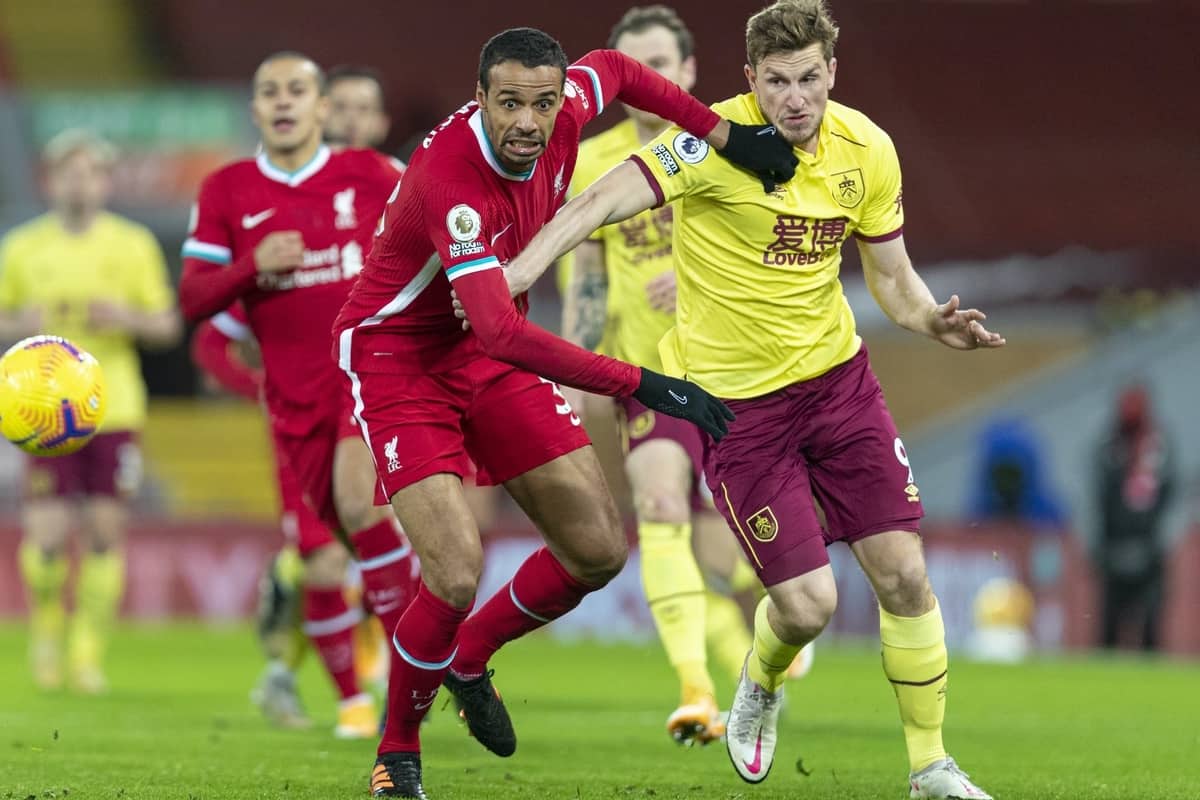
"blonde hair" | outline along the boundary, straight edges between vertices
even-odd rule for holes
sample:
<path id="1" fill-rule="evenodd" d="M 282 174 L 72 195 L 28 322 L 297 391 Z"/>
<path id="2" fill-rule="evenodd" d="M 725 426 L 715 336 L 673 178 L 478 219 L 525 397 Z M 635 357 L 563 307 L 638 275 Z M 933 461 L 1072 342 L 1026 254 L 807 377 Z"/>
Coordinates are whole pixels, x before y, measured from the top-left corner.
<path id="1" fill-rule="evenodd" d="M 117 150 L 113 144 L 92 131 L 80 128 L 69 128 L 58 133 L 45 144 L 42 153 L 43 162 L 51 169 L 57 168 L 69 158 L 80 152 L 87 153 L 102 168 L 111 168 L 117 160 Z"/>
<path id="2" fill-rule="evenodd" d="M 754 68 L 766 57 L 773 54 L 802 50 L 814 44 L 820 44 L 826 61 L 831 61 L 839 31 L 824 0 L 779 0 L 772 5 L 758 12 L 748 20 L 746 30 L 746 44 L 748 63 Z"/>

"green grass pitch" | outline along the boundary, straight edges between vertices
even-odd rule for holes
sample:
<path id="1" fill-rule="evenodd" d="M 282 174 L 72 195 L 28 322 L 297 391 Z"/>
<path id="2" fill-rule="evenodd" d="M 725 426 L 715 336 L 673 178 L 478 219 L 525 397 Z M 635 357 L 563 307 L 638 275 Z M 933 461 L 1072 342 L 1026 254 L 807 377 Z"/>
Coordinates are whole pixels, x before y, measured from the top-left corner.
<path id="1" fill-rule="evenodd" d="M 894 700 L 873 646 L 819 646 L 814 673 L 791 686 L 774 769 L 766 783 L 750 787 L 735 776 L 722 745 L 683 750 L 669 740 L 662 725 L 675 700 L 674 682 L 657 647 L 566 645 L 536 635 L 509 648 L 492 664 L 517 728 L 519 747 L 513 759 L 498 760 L 469 738 L 448 711 L 439 710 L 425 730 L 425 787 L 433 800 L 553 798 L 623 800 L 821 800 L 825 798 L 907 798 L 906 761 Z M 35 692 L 26 671 L 23 629 L 6 623 L 0 631 L 0 800 L 272 798 L 290 800 L 366 797 L 375 743 L 335 741 L 330 734 L 334 712 L 331 693 L 311 656 L 303 671 L 302 692 L 319 727 L 304 733 L 269 729 L 246 700 L 260 663 L 248 628 L 216 629 L 182 625 L 124 628 L 113 643 L 110 667 L 111 693 L 97 699 Z M 952 659 L 946 737 L 949 750 L 980 784 L 1001 800 L 1200 799 L 1200 668 L 1196 664 L 1125 657 L 1040 660 L 1023 666 L 978 665 Z M 719 687 L 725 704 L 732 693 L 727 679 Z"/>

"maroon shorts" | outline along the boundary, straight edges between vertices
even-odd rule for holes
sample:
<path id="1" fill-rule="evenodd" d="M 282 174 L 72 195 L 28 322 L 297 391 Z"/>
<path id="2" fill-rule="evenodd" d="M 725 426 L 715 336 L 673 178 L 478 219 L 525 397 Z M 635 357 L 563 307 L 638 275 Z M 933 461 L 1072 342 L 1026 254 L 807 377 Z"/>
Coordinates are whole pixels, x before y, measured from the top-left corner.
<path id="1" fill-rule="evenodd" d="M 398 491 L 438 472 L 469 476 L 472 462 L 477 466 L 476 484 L 491 485 L 503 483 L 590 443 L 579 419 L 554 383 L 515 367 L 482 356 L 458 368 L 439 373 L 404 375 L 385 373 L 355 373 L 352 377 L 360 426 L 373 454 L 381 486 L 376 500 L 386 503 Z"/>
<path id="2" fill-rule="evenodd" d="M 329 531 L 340 528 L 333 495 L 333 466 L 336 447 L 342 439 L 360 437 L 360 432 L 352 412 L 352 402 L 347 386 L 340 385 L 329 390 L 341 393 L 341 409 L 327 414 L 302 435 L 273 432 L 279 468 L 290 472 L 298 487 L 302 498 L 306 499 L 319 522 Z M 281 494 L 284 490 L 284 478 L 280 474 Z M 309 533 L 314 534 L 309 524 Z"/>
<path id="3" fill-rule="evenodd" d="M 140 486 L 142 477 L 142 457 L 137 435 L 131 431 L 100 432 L 82 449 L 70 455 L 54 457 L 26 457 L 24 494 L 27 500 L 83 496 L 104 496 L 127 498 L 135 494 Z"/>
<path id="4" fill-rule="evenodd" d="M 280 523 L 285 539 L 296 547 L 302 557 L 321 547 L 334 543 L 335 539 L 329 527 L 312 507 L 304 500 L 304 490 L 282 453 L 276 453 L 277 478 L 281 507 Z M 328 480 L 332 485 L 332 472 Z M 357 428 L 352 434 L 357 436 Z M 332 455 L 330 463 L 332 468 Z"/>
<path id="5" fill-rule="evenodd" d="M 863 347 L 854 357 L 821 376 L 752 399 L 727 401 L 737 418 L 726 437 L 716 444 L 705 436 L 705 474 L 716 505 L 734 531 L 765 586 L 772 585 L 828 564 L 827 545 L 838 540 L 849 543 L 889 530 L 918 531 L 923 511 L 908 459 Z M 813 503 L 814 496 L 826 515 L 826 529 L 821 528 Z"/>
<path id="6" fill-rule="evenodd" d="M 616 400 L 622 419 L 622 436 L 626 454 L 631 453 L 640 446 L 650 441 L 663 440 L 675 442 L 685 451 L 692 469 L 691 506 L 694 511 L 706 510 L 710 508 L 707 490 L 703 483 L 703 463 L 704 437 L 694 424 L 672 416 L 656 412 L 631 397 Z"/>

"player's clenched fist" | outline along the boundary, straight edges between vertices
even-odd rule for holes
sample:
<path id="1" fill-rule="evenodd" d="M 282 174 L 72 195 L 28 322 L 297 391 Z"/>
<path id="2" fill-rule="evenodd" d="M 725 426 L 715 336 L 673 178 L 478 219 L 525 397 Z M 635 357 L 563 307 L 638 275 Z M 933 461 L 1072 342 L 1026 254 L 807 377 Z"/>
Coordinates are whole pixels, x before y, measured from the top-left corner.
<path id="1" fill-rule="evenodd" d="M 297 231 L 278 231 L 266 235 L 255 249 L 255 264 L 259 272 L 278 272 L 302 266 L 304 245 L 301 233 Z"/>

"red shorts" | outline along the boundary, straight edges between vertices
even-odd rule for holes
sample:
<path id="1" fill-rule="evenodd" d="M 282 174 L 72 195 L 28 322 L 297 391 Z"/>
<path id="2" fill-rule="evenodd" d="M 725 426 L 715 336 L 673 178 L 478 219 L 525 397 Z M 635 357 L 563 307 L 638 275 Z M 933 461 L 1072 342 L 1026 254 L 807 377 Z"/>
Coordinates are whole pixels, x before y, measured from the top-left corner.
<path id="1" fill-rule="evenodd" d="M 705 474 L 716 505 L 734 531 L 765 586 L 773 585 L 830 563 L 825 547 L 836 540 L 849 543 L 889 530 L 918 531 L 923 511 L 908 459 L 863 347 L 854 357 L 821 376 L 752 399 L 726 401 L 738 417 L 719 444 L 705 436 Z M 826 515 L 826 531 L 821 528 L 813 503 L 814 495 Z"/>
<path id="2" fill-rule="evenodd" d="M 131 431 L 100 432 L 82 449 L 70 455 L 54 457 L 26 456 L 24 494 L 27 500 L 84 496 L 103 496 L 127 498 L 136 494 L 142 480 L 143 464 L 137 435 Z"/>
<path id="3" fill-rule="evenodd" d="M 692 480 L 690 500 L 693 512 L 710 509 L 711 498 L 703 482 L 703 461 L 704 437 L 699 428 L 687 421 L 654 411 L 631 397 L 616 400 L 622 419 L 622 438 L 626 454 L 631 453 L 645 443 L 657 440 L 672 441 L 679 445 L 687 455 L 692 469 Z"/>
<path id="4" fill-rule="evenodd" d="M 273 432 L 277 458 L 281 472 L 285 469 L 290 471 L 300 490 L 301 497 L 305 498 L 321 524 L 329 531 L 340 528 L 333 495 L 333 465 L 336 446 L 343 439 L 360 437 L 360 432 L 352 412 L 352 401 L 345 385 L 329 388 L 338 394 L 340 407 L 338 411 L 328 413 L 305 434 L 300 436 L 278 432 Z M 280 480 L 282 493 L 284 481 L 281 473 Z"/>
<path id="5" fill-rule="evenodd" d="M 387 502 L 399 490 L 439 472 L 468 476 L 471 461 L 477 466 L 477 485 L 501 484 L 590 443 L 581 423 L 555 384 L 511 365 L 482 357 L 447 372 L 412 375 L 381 373 L 353 374 L 352 381 L 361 429 L 372 451 L 380 481 L 379 502 Z"/>
<path id="6" fill-rule="evenodd" d="M 335 539 L 328 525 L 323 522 L 318 514 L 304 499 L 304 493 L 299 481 L 281 453 L 276 452 L 277 480 L 281 506 L 280 523 L 285 539 L 297 548 L 302 557 L 321 547 L 334 543 Z M 332 474 L 329 479 L 332 484 Z"/>

